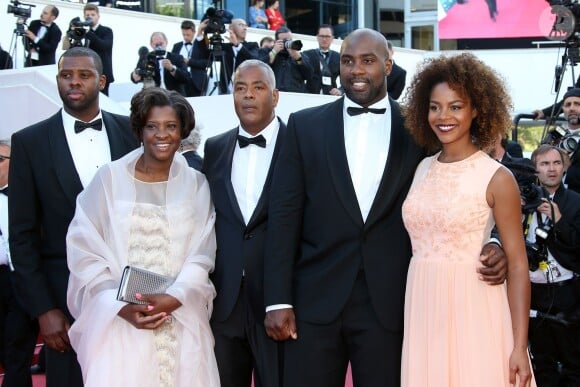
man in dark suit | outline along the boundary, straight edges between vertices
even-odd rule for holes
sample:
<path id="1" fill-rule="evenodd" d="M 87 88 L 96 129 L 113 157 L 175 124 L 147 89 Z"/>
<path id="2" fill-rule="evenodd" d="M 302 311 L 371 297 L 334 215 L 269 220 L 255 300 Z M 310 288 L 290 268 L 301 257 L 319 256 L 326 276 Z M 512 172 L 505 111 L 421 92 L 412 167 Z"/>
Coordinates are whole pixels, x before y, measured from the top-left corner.
<path id="1" fill-rule="evenodd" d="M 3 49 L 0 44 L 0 70 L 8 69 L 12 69 L 13 67 L 13 62 L 12 58 L 8 52 Z"/>
<path id="2" fill-rule="evenodd" d="M 203 22 L 200 25 L 201 35 L 201 39 L 196 38 L 195 24 L 189 20 L 184 20 L 181 25 L 181 30 L 183 38 L 182 42 L 175 43 L 171 52 L 177 55 L 181 55 L 186 65 L 190 76 L 185 86 L 185 92 L 187 97 L 192 97 L 204 95 L 205 89 L 207 86 L 207 69 L 209 57 L 209 51 L 205 42 L 203 34 L 203 28 L 208 24 Z"/>
<path id="3" fill-rule="evenodd" d="M 257 59 L 259 47 L 257 42 L 246 42 L 247 26 L 245 20 L 239 18 L 233 19 L 229 26 L 229 43 L 222 43 L 224 57 L 224 61 L 221 65 L 220 70 L 219 88 L 220 94 L 228 94 L 232 92 L 232 83 L 233 75 L 240 64 L 244 61 L 250 59 Z"/>
<path id="4" fill-rule="evenodd" d="M 114 82 L 114 78 L 112 64 L 113 32 L 111 28 L 99 24 L 100 15 L 98 6 L 91 4 L 85 5 L 83 10 L 85 19 L 92 18 L 92 25 L 86 35 L 85 45 L 97 53 L 101 59 L 103 66 L 103 73 L 106 77 L 105 87 L 100 91 L 107 95 L 108 95 L 109 89 L 109 85 Z"/>
<path id="5" fill-rule="evenodd" d="M 307 85 L 311 93 L 318 94 L 334 95 L 339 96 L 343 94 L 337 87 L 336 81 L 340 73 L 340 56 L 338 52 L 330 49 L 330 46 L 334 38 L 332 25 L 324 24 L 319 27 L 317 37 L 319 49 L 304 50 L 303 55 L 308 58 L 312 66 L 312 77 Z"/>
<path id="6" fill-rule="evenodd" d="M 424 154 L 414 143 L 405 129 L 398 104 L 387 96 L 386 77 L 391 68 L 385 37 L 371 29 L 360 29 L 351 33 L 344 41 L 341 50 L 341 83 L 347 96 L 331 103 L 290 114 L 287 132 L 274 173 L 270 197 L 268 231 L 264 261 L 265 324 L 269 337 L 284 341 L 284 387 L 304 386 L 329 387 L 343 386 L 349 360 L 356 386 L 400 386 L 400 366 L 406 274 L 411 256 L 411 245 L 402 221 L 401 209 L 418 163 Z"/>
<path id="7" fill-rule="evenodd" d="M 392 63 L 391 70 L 387 77 L 387 90 L 389 97 L 397 101 L 403 91 L 405 87 L 406 81 L 406 70 L 396 64 L 393 59 L 394 52 L 392 43 L 389 41 L 387 41 L 387 46 Z"/>
<path id="8" fill-rule="evenodd" d="M 17 295 L 30 316 L 38 319 L 40 330 L 46 344 L 46 378 L 48 387 L 83 386 L 80 369 L 67 335 L 72 319 L 66 304 L 66 295 L 69 272 L 67 266 L 65 240 L 68 227 L 75 211 L 76 197 L 90 181 L 98 168 L 109 161 L 117 159 L 138 146 L 138 142 L 131 133 L 128 118 L 103 111 L 99 109 L 99 91 L 104 88 L 106 82 L 100 57 L 92 50 L 82 47 L 75 47 L 66 51 L 58 61 L 57 85 L 64 108 L 49 118 L 13 134 L 9 181 L 11 192 L 9 204 L 10 250 L 15 269 L 14 273 Z"/>
<path id="9" fill-rule="evenodd" d="M 285 126 L 274 114 L 278 99 L 273 70 L 266 64 L 257 60 L 248 60 L 241 64 L 236 71 L 234 82 L 234 102 L 236 113 L 240 121 L 240 126 L 207 140 L 205 146 L 203 171 L 207 177 L 216 211 L 216 227 L 217 249 L 216 264 L 212 279 L 217 291 L 211 323 L 215 339 L 215 350 L 222 387 L 250 387 L 253 370 L 256 387 L 276 387 L 280 385 L 278 350 L 279 344 L 267 337 L 263 325 L 264 313 L 263 264 L 272 171 L 277 159 L 279 148 L 285 137 Z"/>
<path id="10" fill-rule="evenodd" d="M 186 85 L 190 77 L 183 59 L 181 55 L 166 51 L 168 42 L 166 36 L 163 32 L 155 32 L 151 35 L 150 44 L 155 56 L 154 60 L 155 69 L 153 78 L 154 86 L 159 87 L 178 92 L 182 95 L 186 97 Z M 135 83 L 147 81 L 136 68 L 131 74 L 131 80 Z M 144 84 L 144 87 L 153 86 Z"/>
<path id="11" fill-rule="evenodd" d="M 58 17 L 59 11 L 57 7 L 50 5 L 44 7 L 39 20 L 32 20 L 29 26 L 25 33 L 26 39 L 26 46 L 27 53 L 25 67 L 55 64 L 55 53 L 62 36 L 62 32 L 54 20 Z"/>

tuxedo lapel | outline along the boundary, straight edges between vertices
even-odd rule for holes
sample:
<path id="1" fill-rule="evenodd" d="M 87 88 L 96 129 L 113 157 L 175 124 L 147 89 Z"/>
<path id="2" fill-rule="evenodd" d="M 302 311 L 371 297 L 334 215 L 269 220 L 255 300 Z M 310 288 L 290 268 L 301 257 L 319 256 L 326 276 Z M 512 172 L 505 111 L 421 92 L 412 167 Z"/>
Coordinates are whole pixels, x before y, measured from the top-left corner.
<path id="1" fill-rule="evenodd" d="M 328 165 L 331 177 L 336 189 L 338 195 L 346 211 L 356 224 L 362 227 L 363 223 L 362 216 L 352 181 L 348 164 L 345 145 L 343 111 L 344 98 L 343 98 L 330 105 L 330 112 L 322 118 L 327 118 L 331 121 L 320 125 L 325 128 L 325 140 Z"/>
<path id="2" fill-rule="evenodd" d="M 74 163 L 66 138 L 63 125 L 61 111 L 53 116 L 49 123 L 48 140 L 51 154 L 54 160 L 54 165 L 57 178 L 62 189 L 74 208 L 78 193 L 82 191 L 83 187 L 76 169 Z"/>
<path id="3" fill-rule="evenodd" d="M 245 224 L 233 187 L 231 180 L 232 163 L 234 150 L 237 142 L 238 127 L 234 130 L 232 130 L 226 138 L 226 142 L 221 149 L 223 149 L 218 162 L 218 170 L 221 171 L 219 180 L 219 184 L 222 185 L 227 195 L 227 198 L 231 206 L 234 216 L 243 224 Z"/>
<path id="4" fill-rule="evenodd" d="M 269 167 L 268 172 L 260 197 L 249 221 L 247 227 L 252 228 L 254 224 L 260 224 L 262 219 L 267 213 L 269 201 L 269 193 L 273 172 L 280 149 L 285 137 L 286 127 L 284 123 L 278 118 L 279 124 L 280 124 L 275 147 Z"/>
<path id="5" fill-rule="evenodd" d="M 391 130 L 389 151 L 383 175 L 366 222 L 365 226 L 371 225 L 374 222 L 389 208 L 396 199 L 399 192 L 398 186 L 401 178 L 401 174 L 405 172 L 405 155 L 408 151 L 407 146 L 405 129 L 403 125 L 403 120 L 401 116 L 399 105 L 395 103 L 389 98 L 391 109 Z"/>
<path id="6" fill-rule="evenodd" d="M 102 111 L 102 115 L 105 126 L 107 133 L 111 155 L 111 160 L 116 160 L 127 154 L 129 150 L 128 145 L 125 141 L 123 137 L 124 129 L 120 128 L 113 118 L 108 112 Z"/>

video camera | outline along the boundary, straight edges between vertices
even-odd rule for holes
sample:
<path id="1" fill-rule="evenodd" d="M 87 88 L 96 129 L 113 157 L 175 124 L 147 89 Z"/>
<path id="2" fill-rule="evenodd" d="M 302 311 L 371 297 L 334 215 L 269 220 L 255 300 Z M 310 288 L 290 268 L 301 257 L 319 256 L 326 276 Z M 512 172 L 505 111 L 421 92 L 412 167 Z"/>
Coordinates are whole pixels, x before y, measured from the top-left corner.
<path id="1" fill-rule="evenodd" d="M 7 9 L 8 14 L 12 13 L 17 17 L 16 26 L 14 33 L 18 36 L 25 36 L 26 24 L 27 19 L 31 16 L 31 8 L 37 5 L 22 3 L 17 0 L 11 0 L 12 4 L 8 4 Z"/>
<path id="2" fill-rule="evenodd" d="M 574 153 L 578 149 L 578 145 L 580 141 L 580 134 L 576 133 L 572 133 L 567 129 L 557 125 L 554 129 L 548 132 L 542 143 L 553 145 L 558 147 L 563 150 L 570 155 Z"/>
<path id="3" fill-rule="evenodd" d="M 67 31 L 67 35 L 71 41 L 71 47 L 79 46 L 83 46 L 81 41 L 86 35 L 93 23 L 93 21 L 90 17 L 83 21 L 78 17 L 76 17 L 71 20 L 69 27 L 70 26 L 69 30 Z"/>
<path id="4" fill-rule="evenodd" d="M 222 34 L 226 32 L 225 24 L 230 24 L 234 16 L 230 11 L 225 10 L 221 8 L 221 1 L 215 0 L 213 3 L 214 7 L 209 7 L 206 11 L 201 20 L 202 21 L 209 20 L 208 25 L 205 30 L 206 33 L 211 34 Z"/>
<path id="5" fill-rule="evenodd" d="M 576 42 L 579 40 L 580 32 L 580 5 L 577 0 L 546 0 L 552 8 L 552 13 L 557 15 L 552 30 L 556 35 L 552 35 L 552 37 L 557 38 L 561 36 L 560 34 L 565 33 L 566 36 L 564 40 L 568 42 Z"/>
<path id="6" fill-rule="evenodd" d="M 153 51 L 149 52 L 147 48 L 143 46 L 138 50 L 139 59 L 135 73 L 143 78 L 143 88 L 155 86 L 154 78 L 158 65 L 158 60 L 165 58 L 166 50 L 161 47 L 156 47 Z"/>

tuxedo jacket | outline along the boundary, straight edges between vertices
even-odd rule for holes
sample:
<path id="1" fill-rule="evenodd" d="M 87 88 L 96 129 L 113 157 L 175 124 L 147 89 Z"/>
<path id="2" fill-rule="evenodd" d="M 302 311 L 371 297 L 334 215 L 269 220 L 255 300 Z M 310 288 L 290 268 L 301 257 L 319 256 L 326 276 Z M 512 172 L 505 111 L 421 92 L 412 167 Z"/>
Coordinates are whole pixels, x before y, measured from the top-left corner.
<path id="1" fill-rule="evenodd" d="M 336 81 L 340 74 L 340 53 L 329 49 L 329 55 L 327 60 L 325 60 L 319 49 L 311 49 L 303 52 L 302 55 L 308 58 L 312 68 L 312 78 L 307 84 L 310 93 L 316 94 L 320 94 L 321 88 L 324 94 L 328 95 L 330 90 L 337 87 Z M 322 76 L 329 76 L 331 79 L 331 85 L 323 85 L 322 80 Z M 325 74 L 322 74 L 321 65 L 324 61 Z"/>
<path id="2" fill-rule="evenodd" d="M 281 122 L 268 174 L 258 203 L 247 225 L 246 225 L 237 201 L 231 180 L 232 160 L 237 141 L 238 128 L 208 139 L 205 144 L 203 171 L 209 183 L 216 212 L 216 221 L 215 225 L 217 244 L 215 271 L 210 275 L 217 291 L 212 318 L 218 321 L 226 320 L 231 314 L 239 295 L 242 276 L 244 272 L 244 288 L 247 293 L 256 321 L 262 323 L 265 312 L 264 306 L 263 271 L 264 250 L 266 237 L 271 180 L 274 166 L 278 157 L 280 147 L 284 140 L 286 131 L 285 125 Z"/>
<path id="3" fill-rule="evenodd" d="M 553 200 L 558 206 L 562 215 L 561 219 L 554 225 L 553 232 L 549 234 L 547 242 L 547 247 L 557 261 L 566 268 L 580 275 L 580 193 L 565 188 L 561 185 L 557 190 L 554 196 Z"/>
<path id="4" fill-rule="evenodd" d="M 235 62 L 234 57 L 233 45 L 230 43 L 226 43 L 222 44 L 225 64 L 220 65 L 220 77 L 219 82 L 220 94 L 228 94 L 228 86 L 232 78 L 232 74 L 243 61 L 250 59 L 258 59 L 259 44 L 255 42 L 244 42 L 241 43 L 242 46 L 235 57 Z"/>
<path id="5" fill-rule="evenodd" d="M 103 74 L 106 76 L 107 84 L 113 83 L 114 81 L 112 62 L 113 32 L 111 28 L 99 24 L 95 32 L 90 28 L 85 37 L 89 40 L 87 47 L 95 51 L 101 59 L 103 63 Z"/>
<path id="6" fill-rule="evenodd" d="M 411 255 L 410 240 L 402 222 L 401 207 L 411 183 L 417 165 L 424 156 L 405 129 L 398 104 L 390 98 L 392 122 L 389 152 L 381 181 L 366 222 L 362 218 L 349 170 L 345 147 L 343 113 L 344 97 L 332 103 L 299 111 L 290 115 L 285 141 L 276 164 L 271 191 L 264 279 L 265 305 L 293 304 L 297 319 L 316 324 L 327 324 L 339 316 L 352 291 L 358 271 L 363 268 L 372 306 L 380 322 L 387 329 L 401 332 L 403 325 L 403 308 L 407 270 Z"/>
<path id="7" fill-rule="evenodd" d="M 36 317 L 54 308 L 58 308 L 71 318 L 66 305 L 66 295 L 69 272 L 67 265 L 65 240 L 69 224 L 73 217 L 76 205 L 76 198 L 83 188 L 68 146 L 62 122 L 62 117 L 60 111 L 51 117 L 17 132 L 12 135 L 12 144 L 9 183 L 11 192 L 9 204 L 9 232 L 11 257 L 15 268 L 15 285 L 22 304 L 32 317 Z M 112 160 L 116 160 L 138 146 L 138 142 L 130 130 L 128 118 L 102 111 L 102 117 L 107 131 Z"/>
<path id="8" fill-rule="evenodd" d="M 194 39 L 190 53 L 189 60 L 186 65 L 188 69 L 189 75 L 185 88 L 186 96 L 191 97 L 204 95 L 207 87 L 208 79 L 206 70 L 208 65 L 209 55 L 209 51 L 204 40 L 199 41 Z M 184 44 L 183 42 L 179 42 L 173 45 L 171 52 L 176 55 L 179 55 Z"/>
<path id="9" fill-rule="evenodd" d="M 176 66 L 176 71 L 173 76 L 170 71 L 164 69 L 163 73 L 163 77 L 166 89 L 177 92 L 186 97 L 186 86 L 190 79 L 190 75 L 187 70 L 187 67 L 181 55 L 170 52 L 166 52 L 166 57 L 172 64 Z M 156 88 L 161 86 L 161 78 L 160 65 L 158 63 L 155 69 L 154 80 Z M 132 76 L 129 77 L 133 83 L 137 83 Z"/>
<path id="10" fill-rule="evenodd" d="M 30 56 L 30 51 L 27 52 L 27 57 L 26 61 L 27 65 L 34 65 L 32 66 L 56 64 L 55 53 L 60 42 L 62 35 L 60 28 L 53 22 L 47 30 L 44 36 L 36 43 L 26 38 L 27 42 L 27 47 L 32 47 L 39 53 L 39 60 L 32 60 Z M 33 20 L 30 24 L 28 29 L 37 36 L 41 26 L 40 20 Z"/>
<path id="11" fill-rule="evenodd" d="M 7 51 L 0 49 L 0 70 L 8 69 L 12 69 L 13 67 L 13 62 L 12 58 Z"/>
<path id="12" fill-rule="evenodd" d="M 405 86 L 406 80 L 406 70 L 399 66 L 393 62 L 393 65 L 391 71 L 387 78 L 387 83 L 388 95 L 393 99 L 397 100 L 403 92 Z"/>

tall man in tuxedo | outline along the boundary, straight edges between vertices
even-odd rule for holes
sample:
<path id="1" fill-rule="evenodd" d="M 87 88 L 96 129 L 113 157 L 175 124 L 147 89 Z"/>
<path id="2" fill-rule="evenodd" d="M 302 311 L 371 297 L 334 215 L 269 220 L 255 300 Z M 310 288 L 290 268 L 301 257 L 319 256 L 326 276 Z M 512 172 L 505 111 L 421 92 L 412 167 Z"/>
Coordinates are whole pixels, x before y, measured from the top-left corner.
<path id="1" fill-rule="evenodd" d="M 82 386 L 81 372 L 67 335 L 72 319 L 66 304 L 66 295 L 69 272 L 67 266 L 65 240 L 68 227 L 75 211 L 76 197 L 89 182 L 99 167 L 112 160 L 116 160 L 139 145 L 131 133 L 128 118 L 103 111 L 99 109 L 99 91 L 104 88 L 106 82 L 100 57 L 93 51 L 84 47 L 75 47 L 66 51 L 58 61 L 57 85 L 64 108 L 48 119 L 13 133 L 9 181 L 11 193 L 9 204 L 10 250 L 15 269 L 14 273 L 17 295 L 30 316 L 38 319 L 40 330 L 46 344 L 46 377 L 48 387 Z"/>
<path id="2" fill-rule="evenodd" d="M 52 5 L 48 5 L 44 7 L 39 20 L 33 20 L 25 32 L 26 40 L 27 57 L 26 58 L 25 67 L 55 64 L 55 53 L 61 39 L 62 33 L 59 27 L 54 21 L 58 16 L 59 12 L 58 8 Z"/>
<path id="3" fill-rule="evenodd" d="M 302 55 L 308 58 L 312 66 L 312 77 L 307 85 L 311 93 L 318 94 L 334 95 L 339 96 L 343 94 L 337 87 L 336 81 L 340 74 L 340 54 L 329 48 L 334 38 L 332 25 L 324 24 L 318 28 L 317 39 L 319 48 L 304 51 Z"/>
<path id="4" fill-rule="evenodd" d="M 405 129 L 398 104 L 387 96 L 386 76 L 391 68 L 385 37 L 373 30 L 361 29 L 351 33 L 342 44 L 340 74 L 346 97 L 331 103 L 290 114 L 286 136 L 274 173 L 270 197 L 268 231 L 264 264 L 265 325 L 269 336 L 277 340 L 284 340 L 284 386 L 343 387 L 348 362 L 351 362 L 355 386 L 400 386 L 400 363 L 403 332 L 403 310 L 406 274 L 411 256 L 411 245 L 401 218 L 401 207 L 423 152 L 414 143 Z"/>
<path id="5" fill-rule="evenodd" d="M 216 264 L 212 279 L 217 291 L 211 323 L 215 339 L 215 350 L 222 387 L 250 387 L 253 370 L 256 387 L 279 387 L 278 348 L 279 344 L 267 337 L 263 324 L 264 315 L 263 264 L 272 171 L 278 157 L 279 148 L 285 137 L 285 124 L 274 115 L 278 97 L 274 73 L 268 65 L 258 60 L 247 60 L 240 65 L 236 71 L 234 82 L 234 105 L 240 124 L 237 128 L 206 140 L 203 171 L 207 177 L 216 211 L 216 227 L 217 249 Z"/>
<path id="6" fill-rule="evenodd" d="M 109 85 L 114 82 L 112 63 L 113 35 L 113 32 L 111 28 L 99 24 L 100 16 L 98 5 L 90 4 L 85 5 L 83 10 L 85 19 L 91 18 L 92 24 L 89 30 L 86 34 L 85 40 L 85 45 L 97 53 L 101 59 L 103 66 L 103 73 L 106 77 L 105 87 L 100 91 L 107 95 L 108 95 L 109 89 Z"/>
<path id="7" fill-rule="evenodd" d="M 206 69 L 208 64 L 209 52 L 203 36 L 203 30 L 207 23 L 200 23 L 201 39 L 196 38 L 196 31 L 194 21 L 186 20 L 181 23 L 181 30 L 183 38 L 182 42 L 175 43 L 171 52 L 182 57 L 189 73 L 189 78 L 185 86 L 185 95 L 188 97 L 200 96 L 204 94 L 204 88 L 207 87 L 207 74 Z"/>
<path id="8" fill-rule="evenodd" d="M 186 97 L 186 86 L 190 77 L 183 59 L 181 55 L 166 51 L 168 42 L 166 35 L 162 32 L 153 32 L 150 39 L 150 44 L 156 56 L 155 58 L 156 64 L 153 80 L 156 87 L 160 87 L 177 92 Z M 135 83 L 146 81 L 136 68 L 131 74 L 131 80 Z"/>

